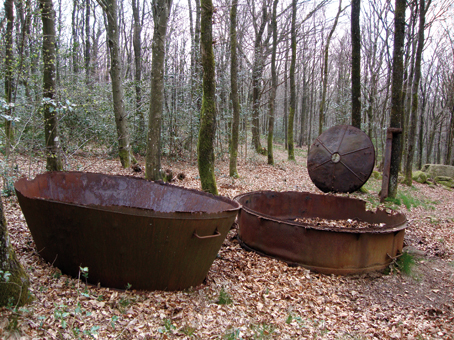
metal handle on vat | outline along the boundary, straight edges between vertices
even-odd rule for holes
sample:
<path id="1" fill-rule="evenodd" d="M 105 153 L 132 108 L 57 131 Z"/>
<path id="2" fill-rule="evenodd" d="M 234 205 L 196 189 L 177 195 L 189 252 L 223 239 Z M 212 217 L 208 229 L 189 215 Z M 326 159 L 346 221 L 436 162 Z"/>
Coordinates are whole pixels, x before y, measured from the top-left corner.
<path id="1" fill-rule="evenodd" d="M 194 236 L 200 239 L 204 239 L 213 238 L 221 236 L 221 234 L 217 229 L 216 227 L 215 232 L 215 234 L 206 236 L 199 236 L 196 231 L 194 231 L 193 236 Z"/>

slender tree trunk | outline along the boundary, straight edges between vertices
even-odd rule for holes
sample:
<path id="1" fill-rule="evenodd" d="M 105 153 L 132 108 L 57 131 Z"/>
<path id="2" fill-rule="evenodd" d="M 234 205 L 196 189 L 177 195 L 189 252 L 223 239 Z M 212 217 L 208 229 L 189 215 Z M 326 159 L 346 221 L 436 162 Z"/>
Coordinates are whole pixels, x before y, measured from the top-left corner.
<path id="1" fill-rule="evenodd" d="M 268 14 L 267 13 L 267 5 L 264 0 L 262 8 L 262 21 L 259 29 L 256 35 L 254 47 L 254 59 L 252 73 L 252 126 L 251 130 L 252 134 L 252 143 L 257 153 L 264 154 L 265 150 L 262 148 L 260 138 L 260 120 L 259 118 L 260 114 L 261 86 L 263 74 L 264 62 L 265 58 L 263 48 L 267 44 L 268 38 L 265 43 L 262 41 L 266 26 Z"/>
<path id="2" fill-rule="evenodd" d="M 352 85 L 352 126 L 359 128 L 361 128 L 361 45 L 360 22 L 360 0 L 352 0 L 351 7 L 351 31 L 352 53 L 352 73 L 351 77 Z"/>
<path id="3" fill-rule="evenodd" d="M 5 154 L 8 159 L 14 137 L 13 122 L 13 91 L 14 87 L 13 82 L 13 67 L 14 62 L 13 45 L 13 33 L 14 21 L 13 0 L 5 0 L 4 6 L 5 10 L 5 17 L 7 21 L 6 26 L 6 30 L 4 38 L 5 40 L 5 52 L 4 67 L 5 69 L 4 74 L 5 98 L 7 105 L 5 116 L 8 118 L 5 118 Z"/>
<path id="4" fill-rule="evenodd" d="M 303 146 L 305 142 L 304 137 L 304 133 L 306 129 L 307 113 L 307 85 L 306 74 L 307 68 L 305 64 L 303 64 L 302 88 L 301 105 L 300 113 L 301 117 L 300 126 L 300 134 L 299 147 Z"/>
<path id="5" fill-rule="evenodd" d="M 55 13 L 53 7 L 52 0 L 40 0 L 40 5 L 43 27 L 43 47 L 42 52 L 44 68 L 43 73 L 43 105 L 42 109 L 44 120 L 46 155 L 47 160 L 46 167 L 48 171 L 59 171 L 63 168 L 61 159 L 59 138 L 58 129 L 58 120 L 55 100 L 56 94 L 56 82 L 55 77 L 56 69 L 55 65 L 56 57 L 55 41 L 56 37 L 55 28 Z"/>
<path id="6" fill-rule="evenodd" d="M 78 17 L 77 13 L 78 9 L 78 2 L 77 0 L 73 0 L 72 22 L 71 27 L 72 25 L 72 45 L 71 47 L 72 51 L 73 73 L 76 74 L 79 72 L 78 63 L 78 33 L 77 31 L 78 23 L 77 21 Z"/>
<path id="7" fill-rule="evenodd" d="M 211 0 L 201 0 L 201 56 L 203 71 L 203 94 L 201 111 L 199 136 L 198 145 L 198 166 L 202 189 L 215 195 L 218 193 L 214 171 L 214 164 L 215 160 L 214 153 L 214 146 L 216 127 L 215 66 L 213 48 L 212 27 L 213 5 Z"/>
<path id="8" fill-rule="evenodd" d="M 284 129 L 285 149 L 286 150 L 288 150 L 288 97 L 288 46 L 288 41 L 286 44 L 286 48 L 284 64 L 284 120 L 283 124 Z"/>
<path id="9" fill-rule="evenodd" d="M 401 159 L 407 149 L 409 121 L 411 112 L 412 94 L 412 87 L 414 76 L 414 68 L 417 45 L 417 40 L 415 30 L 416 30 L 417 16 L 418 12 L 416 2 L 409 2 L 410 10 L 410 21 L 405 23 L 408 28 L 406 33 L 407 39 L 406 37 L 407 43 L 404 52 L 404 66 L 403 87 L 402 98 L 403 104 L 402 129 L 403 130 L 402 134 Z M 403 164 L 405 167 L 405 158 Z M 405 169 L 403 169 L 404 173 Z"/>
<path id="10" fill-rule="evenodd" d="M 87 86 L 90 82 L 90 55 L 91 53 L 90 48 L 91 50 L 90 41 L 90 8 L 91 8 L 90 4 L 90 0 L 85 0 L 85 53 L 84 57 L 85 65 L 85 79 Z"/>
<path id="11" fill-rule="evenodd" d="M 424 44 L 425 14 L 426 13 L 425 0 L 420 0 L 419 3 L 420 7 L 418 42 L 415 59 L 414 72 L 414 77 L 412 87 L 412 97 L 411 108 L 407 138 L 407 148 L 405 156 L 404 168 L 405 176 L 405 182 L 408 186 L 412 186 L 412 170 L 414 153 L 415 135 L 416 135 L 418 106 L 418 93 L 421 74 L 421 63 Z M 431 0 L 429 0 L 427 8 L 428 6 L 429 8 Z"/>
<path id="12" fill-rule="evenodd" d="M 452 103 L 450 109 L 450 119 L 449 128 L 447 133 L 446 148 L 447 149 L 446 156 L 444 164 L 448 165 L 452 165 L 452 150 L 453 146 L 454 130 L 454 103 Z M 453 94 L 450 95 L 453 96 Z"/>
<path id="13" fill-rule="evenodd" d="M 288 137 L 288 160 L 295 160 L 294 151 L 294 120 L 296 105 L 296 93 L 295 78 L 296 56 L 296 24 L 297 4 L 297 0 L 292 0 L 292 11 L 291 34 L 291 49 L 292 53 L 291 57 L 290 74 L 289 76 L 290 80 L 290 103 L 289 108 L 288 131 L 287 133 Z"/>
<path id="14" fill-rule="evenodd" d="M 441 144 L 442 136 L 443 124 L 440 123 L 439 125 L 439 129 L 438 133 L 436 146 L 437 146 L 436 160 L 436 164 L 442 164 L 441 162 L 441 158 L 442 142 Z"/>
<path id="15" fill-rule="evenodd" d="M 278 83 L 278 79 L 276 71 L 276 62 L 277 40 L 278 39 L 277 34 L 277 8 L 278 0 L 273 0 L 273 8 L 271 26 L 273 37 L 272 51 L 271 68 L 272 81 L 269 102 L 269 110 L 268 133 L 267 149 L 268 155 L 268 164 L 274 165 L 273 148 L 273 134 L 274 130 L 275 110 L 275 102 L 276 94 Z"/>
<path id="16" fill-rule="evenodd" d="M 153 57 L 152 64 L 151 93 L 148 132 L 146 160 L 146 178 L 153 180 L 161 179 L 161 129 L 164 99 L 164 75 L 165 47 L 167 28 L 167 24 L 171 8 L 172 0 L 153 0 L 154 29 L 152 52 Z"/>
<path id="17" fill-rule="evenodd" d="M 141 36 L 142 24 L 140 19 L 139 0 L 132 0 L 133 18 L 134 19 L 133 26 L 133 44 L 134 54 L 135 72 L 134 76 L 135 90 L 135 105 L 136 115 L 138 119 L 138 123 L 137 138 L 139 144 L 142 144 L 142 138 L 144 138 L 145 124 L 145 120 L 143 111 L 141 107 L 142 106 L 141 93 L 142 64 L 141 47 Z"/>
<path id="18" fill-rule="evenodd" d="M 190 104 L 190 134 L 189 139 L 190 159 L 193 159 L 194 130 L 194 126 L 198 125 L 198 112 L 200 112 L 201 104 L 200 96 L 201 90 L 200 56 L 200 17 L 201 15 L 200 0 L 195 0 L 196 13 L 194 22 L 192 13 L 191 2 L 193 0 L 188 0 L 190 24 L 191 44 L 191 68 L 190 75 L 191 73 Z"/>
<path id="19" fill-rule="evenodd" d="M 232 177 L 238 177 L 237 164 L 238 150 L 239 128 L 240 110 L 238 94 L 238 72 L 237 49 L 237 33 L 236 29 L 237 21 L 237 12 L 238 0 L 233 0 L 230 15 L 230 34 L 231 64 L 231 96 L 233 112 L 233 116 L 231 129 L 230 152 L 229 175 Z"/>
<path id="20" fill-rule="evenodd" d="M 432 155 L 434 147 L 433 148 L 435 138 L 436 130 L 436 123 L 431 123 L 433 124 L 428 123 L 431 125 L 427 130 L 427 134 L 426 155 L 426 162 L 429 163 L 433 161 L 433 159 Z"/>
<path id="21" fill-rule="evenodd" d="M 418 170 L 422 169 L 422 164 L 424 147 L 423 143 L 424 139 L 424 132 L 425 114 L 424 116 L 425 109 L 424 111 L 425 104 L 423 104 L 423 108 L 421 111 L 420 121 L 419 125 L 418 144 L 418 154 L 416 164 L 416 166 Z M 425 98 L 423 96 L 423 103 L 425 102 Z"/>
<path id="22" fill-rule="evenodd" d="M 14 306 L 21 306 L 31 301 L 31 296 L 28 289 L 29 285 L 29 281 L 28 276 L 21 264 L 16 257 L 15 253 L 9 241 L 7 224 L 4 213 L 3 203 L 0 196 L 0 307 L 7 306 L 11 304 Z"/>
<path id="23" fill-rule="evenodd" d="M 117 132 L 119 157 L 122 165 L 124 168 L 128 168 L 131 163 L 131 154 L 127 121 L 127 117 L 124 105 L 124 97 L 122 83 L 122 75 L 119 44 L 119 29 L 117 15 L 117 0 L 97 0 L 103 8 L 106 14 L 107 20 L 106 31 L 107 29 L 108 44 L 110 52 L 110 60 L 111 64 L 110 71 L 112 91 L 113 105 Z"/>
<path id="24" fill-rule="evenodd" d="M 405 18 L 406 0 L 395 0 L 394 37 L 393 61 L 392 76 L 392 87 L 391 110 L 391 119 L 390 124 L 392 128 L 402 128 L 403 105 L 402 100 L 403 65 L 403 51 L 405 32 Z M 400 167 L 401 157 L 402 134 L 395 134 L 392 143 L 392 148 L 390 174 L 388 196 L 394 198 L 396 197 L 398 185 L 398 172 Z"/>
<path id="25" fill-rule="evenodd" d="M 319 114 L 319 136 L 323 131 L 325 120 L 324 109 L 326 101 L 326 97 L 328 77 L 328 56 L 330 41 L 338 23 L 338 19 L 342 11 L 342 0 L 339 0 L 339 8 L 332 27 L 327 39 L 324 51 L 324 66 L 323 70 L 322 89 L 322 98 L 320 103 Z"/>

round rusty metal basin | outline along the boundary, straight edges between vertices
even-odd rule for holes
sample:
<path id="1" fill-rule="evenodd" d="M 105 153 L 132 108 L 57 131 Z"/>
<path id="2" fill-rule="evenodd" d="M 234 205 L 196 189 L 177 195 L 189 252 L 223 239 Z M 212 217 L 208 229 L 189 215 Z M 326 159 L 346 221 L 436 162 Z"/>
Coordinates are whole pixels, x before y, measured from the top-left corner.
<path id="1" fill-rule="evenodd" d="M 294 264 L 303 266 L 314 271 L 330 274 L 349 274 L 380 270 L 388 266 L 394 257 L 402 251 L 406 222 L 406 216 L 400 213 L 390 214 L 381 210 L 374 212 L 366 210 L 365 202 L 361 200 L 330 195 L 322 195 L 303 192 L 283 192 L 263 191 L 243 194 L 234 199 L 243 206 L 239 216 L 239 230 L 238 234 L 240 242 L 247 249 Z M 349 220 L 361 221 L 380 226 L 367 228 L 321 227 L 316 223 L 296 222 L 305 221 L 315 218 L 330 220 L 339 222 Z"/>
<path id="2" fill-rule="evenodd" d="M 34 180 L 19 179 L 15 184 L 17 196 L 38 251 L 43 258 L 67 274 L 77 278 L 80 266 L 89 268 L 88 281 L 94 284 L 123 289 L 129 284 L 135 289 L 158 290 L 178 290 L 188 288 L 202 283 L 241 207 L 237 202 L 198 191 L 132 177 L 76 172 L 55 172 L 38 175 Z"/>

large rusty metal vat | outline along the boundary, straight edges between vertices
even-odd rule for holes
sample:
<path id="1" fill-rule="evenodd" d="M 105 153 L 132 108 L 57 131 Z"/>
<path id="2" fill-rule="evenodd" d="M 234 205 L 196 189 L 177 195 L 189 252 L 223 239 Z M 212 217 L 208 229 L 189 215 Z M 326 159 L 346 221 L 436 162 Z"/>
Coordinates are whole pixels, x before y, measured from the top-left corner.
<path id="1" fill-rule="evenodd" d="M 330 195 L 322 195 L 303 192 L 283 192 L 263 191 L 243 194 L 234 199 L 243 206 L 239 216 L 239 239 L 243 247 L 294 264 L 300 265 L 317 272 L 332 274 L 351 274 L 384 269 L 402 250 L 406 221 L 405 215 L 399 213 L 391 214 L 381 210 L 374 212 L 366 210 L 365 202 L 361 200 Z M 321 227 L 314 223 L 296 222 L 300 219 L 310 220 L 315 218 L 338 221 L 357 220 L 381 226 L 361 229 L 333 227 Z"/>
<path id="2" fill-rule="evenodd" d="M 135 289 L 158 290 L 178 290 L 201 284 L 204 279 L 239 211 L 241 205 L 229 199 L 179 187 L 132 177 L 76 172 L 54 172 L 38 175 L 34 180 L 19 179 L 15 184 L 17 196 L 38 251 L 43 258 L 57 267 L 64 273 L 77 278 L 80 266 L 89 268 L 88 281 L 94 284 L 123 289 L 129 284 Z"/>

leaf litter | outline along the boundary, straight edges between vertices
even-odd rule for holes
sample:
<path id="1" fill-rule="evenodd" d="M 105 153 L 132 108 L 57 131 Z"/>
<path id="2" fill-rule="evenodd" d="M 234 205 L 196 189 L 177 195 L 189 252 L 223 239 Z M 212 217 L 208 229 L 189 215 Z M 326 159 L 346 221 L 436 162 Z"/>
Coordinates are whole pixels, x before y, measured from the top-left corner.
<path id="1" fill-rule="evenodd" d="M 11 242 L 17 255 L 29 274 L 34 302 L 15 311 L 10 308 L 0 308 L 0 338 L 9 339 L 253 339 L 445 339 L 454 336 L 454 192 L 441 186 L 428 186 L 415 183 L 413 194 L 422 200 L 436 202 L 430 206 L 398 207 L 409 219 L 404 243 L 407 251 L 415 256 L 416 264 L 410 275 L 404 275 L 392 266 L 390 274 L 376 272 L 367 274 L 343 276 L 318 274 L 301 267 L 292 267 L 283 262 L 243 250 L 237 242 L 235 228 L 230 231 L 202 285 L 178 292 L 153 291 L 136 291 L 133 286 L 123 291 L 85 284 L 83 277 L 79 280 L 65 275 L 41 258 L 30 234 L 16 198 L 12 196 L 3 198 Z M 306 159 L 297 151 L 297 162 L 287 162 L 284 151 L 275 151 L 276 166 L 266 165 L 266 157 L 255 155 L 248 159 L 239 159 L 238 166 L 240 177 L 234 180 L 228 176 L 228 159 L 216 162 L 216 178 L 220 194 L 232 198 L 242 193 L 263 190 L 320 192 L 310 181 L 306 167 Z M 144 173 L 131 169 L 122 169 L 118 161 L 109 159 L 104 155 L 75 155 L 68 160 L 67 169 L 142 177 Z M 171 162 L 164 160 L 164 167 L 179 175 L 174 178 L 174 184 L 201 190 L 196 162 Z M 37 174 L 45 171 L 45 160 L 31 160 L 19 155 L 15 161 L 18 165 L 19 176 L 33 177 Z M 366 200 L 377 193 L 372 191 L 368 194 L 356 194 L 350 195 Z M 221 294 L 229 303 L 219 304 Z"/>

